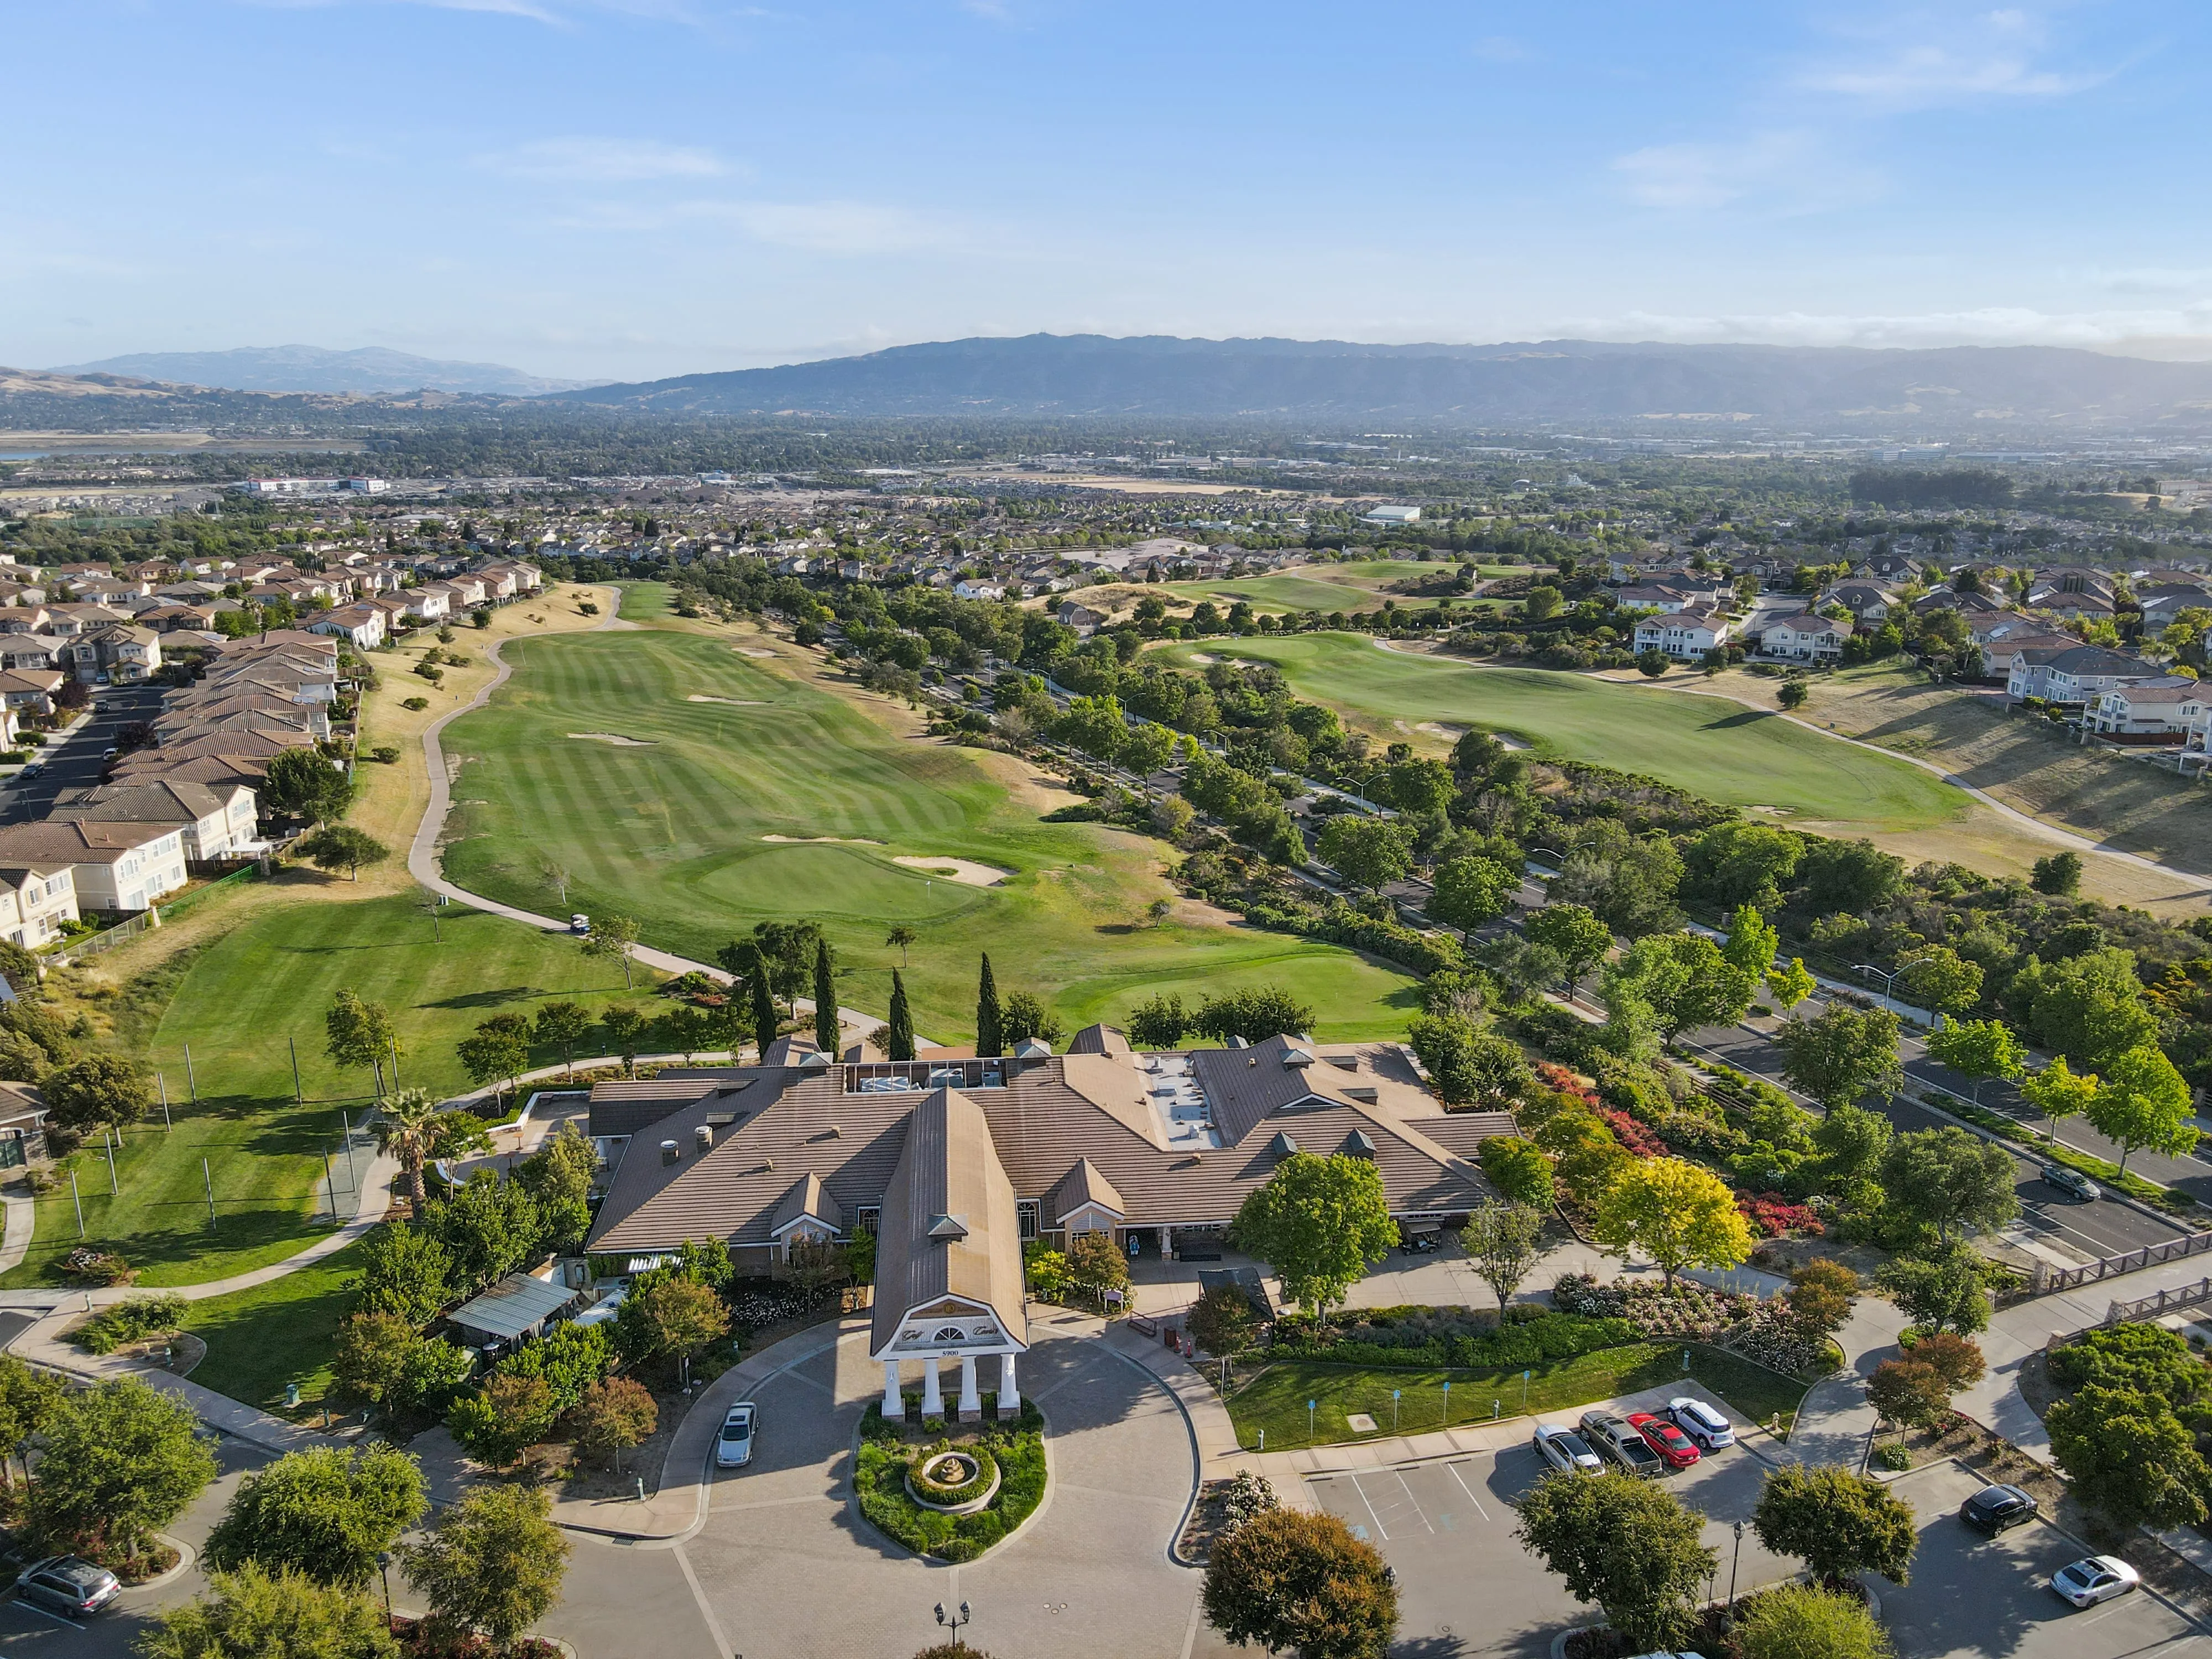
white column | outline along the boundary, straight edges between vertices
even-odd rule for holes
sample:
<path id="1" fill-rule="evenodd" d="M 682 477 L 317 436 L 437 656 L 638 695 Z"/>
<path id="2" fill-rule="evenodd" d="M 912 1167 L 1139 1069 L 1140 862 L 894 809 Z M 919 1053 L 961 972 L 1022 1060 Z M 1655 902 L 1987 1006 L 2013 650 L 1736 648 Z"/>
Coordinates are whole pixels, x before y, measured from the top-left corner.
<path id="1" fill-rule="evenodd" d="M 895 1422 L 902 1420 L 904 1409 L 901 1384 L 900 1363 L 896 1358 L 883 1361 L 884 1382 L 881 1410 L 885 1421 Z"/>
<path id="2" fill-rule="evenodd" d="M 997 1395 L 997 1405 L 1001 1414 L 1018 1412 L 1020 1406 L 1020 1397 L 1016 1379 L 1016 1355 L 1009 1352 L 1000 1355 L 1000 1376 Z"/>
<path id="3" fill-rule="evenodd" d="M 922 1411 L 925 1416 L 943 1416 L 944 1404 L 940 1388 L 939 1360 L 933 1355 L 924 1359 Z"/>
<path id="4" fill-rule="evenodd" d="M 971 1353 L 960 1357 L 960 1389 L 958 1408 L 963 1420 L 973 1420 L 980 1416 L 981 1405 L 977 1382 L 975 1358 Z"/>

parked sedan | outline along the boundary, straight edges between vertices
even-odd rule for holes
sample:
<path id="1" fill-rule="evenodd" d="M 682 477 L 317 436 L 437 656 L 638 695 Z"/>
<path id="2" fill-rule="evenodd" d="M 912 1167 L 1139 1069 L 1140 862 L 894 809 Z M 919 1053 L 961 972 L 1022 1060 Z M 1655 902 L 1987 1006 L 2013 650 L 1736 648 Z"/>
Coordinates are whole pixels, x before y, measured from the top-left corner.
<path id="1" fill-rule="evenodd" d="M 1677 1470 L 1688 1468 L 1700 1460 L 1701 1454 L 1697 1445 L 1674 1422 L 1651 1413 L 1637 1413 L 1626 1419 L 1629 1425 L 1639 1432 L 1669 1468 Z"/>
<path id="2" fill-rule="evenodd" d="M 1585 1441 L 1573 1431 L 1561 1425 L 1540 1424 L 1534 1431 L 1532 1444 L 1548 1467 L 1558 1471 L 1595 1476 L 1604 1473 L 1600 1459 Z"/>
<path id="3" fill-rule="evenodd" d="M 2120 1558 L 2108 1555 L 2086 1558 L 2061 1569 L 2051 1579 L 2051 1588 L 2075 1607 L 2085 1608 L 2123 1595 L 2140 1587 L 2140 1576 L 2136 1570 Z"/>
<path id="4" fill-rule="evenodd" d="M 732 1406 L 726 1413 L 717 1437 L 716 1462 L 720 1468 L 735 1468 L 750 1463 L 754 1449 L 757 1407 L 753 1401 L 740 1401 Z"/>
<path id="5" fill-rule="evenodd" d="M 79 1557 L 60 1556 L 40 1560 L 23 1571 L 16 1580 L 17 1593 L 25 1600 L 50 1611 L 74 1618 L 87 1617 L 110 1604 L 120 1591 L 120 1583 L 113 1573 Z"/>
<path id="6" fill-rule="evenodd" d="M 2054 1164 L 2043 1166 L 2039 1173 L 2044 1183 L 2080 1201 L 2094 1201 L 2101 1197 L 2101 1190 L 2089 1176 L 2068 1166 Z"/>
<path id="7" fill-rule="evenodd" d="M 1629 1473 L 1650 1477 L 1659 1473 L 1663 1464 L 1657 1452 L 1627 1420 L 1613 1413 L 1596 1408 L 1582 1415 L 1580 1431 L 1585 1441 Z"/>
<path id="8" fill-rule="evenodd" d="M 1704 1451 L 1710 1452 L 1735 1444 L 1735 1437 L 1727 1417 L 1709 1403 L 1692 1397 L 1677 1397 L 1669 1401 L 1666 1417 Z"/>
<path id="9" fill-rule="evenodd" d="M 1971 1528 L 1991 1536 L 2036 1519 L 2039 1511 L 2036 1498 L 2021 1487 L 2009 1485 L 1993 1485 L 1984 1488 L 1962 1504 L 1959 1517 Z"/>

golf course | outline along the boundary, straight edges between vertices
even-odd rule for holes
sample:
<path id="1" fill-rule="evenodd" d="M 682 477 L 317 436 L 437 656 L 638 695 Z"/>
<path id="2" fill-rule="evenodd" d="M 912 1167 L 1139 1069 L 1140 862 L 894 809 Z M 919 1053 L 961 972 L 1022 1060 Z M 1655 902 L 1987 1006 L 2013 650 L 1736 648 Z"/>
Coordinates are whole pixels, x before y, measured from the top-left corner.
<path id="1" fill-rule="evenodd" d="M 1155 926 L 1147 908 L 1175 894 L 1161 872 L 1171 851 L 1155 839 L 1091 824 L 1042 823 L 1041 814 L 1074 799 L 1012 757 L 928 739 L 905 706 L 813 677 L 799 659 L 764 647 L 762 637 L 664 623 L 665 590 L 629 592 L 622 612 L 641 628 L 515 641 L 505 651 L 515 673 L 487 705 L 449 726 L 442 742 L 459 769 L 443 867 L 469 890 L 540 912 L 633 915 L 647 943 L 703 961 L 760 921 L 818 920 L 838 951 L 843 1004 L 881 1011 L 902 951 L 884 943 L 894 925 L 915 930 L 904 975 L 920 1032 L 951 1042 L 972 1036 L 977 954 L 991 953 L 1001 993 L 1034 992 L 1068 1026 L 1119 1018 L 1154 993 L 1204 994 L 1257 984 L 1283 984 L 1319 1011 L 1317 1036 L 1344 1040 L 1401 1036 L 1416 999 L 1410 977 L 1342 949 L 1249 928 L 1185 903 Z"/>
<path id="2" fill-rule="evenodd" d="M 1718 698 L 1620 684 L 1572 673 L 1480 665 L 1461 659 L 1382 649 L 1370 638 L 1345 633 L 1168 647 L 1168 659 L 1187 667 L 1200 657 L 1265 660 L 1280 666 L 1297 696 L 1332 705 L 1356 725 L 1385 738 L 1419 737 L 1422 724 L 1486 730 L 1521 740 L 1540 752 L 1647 775 L 1717 801 L 1848 836 L 1922 830 L 1962 817 L 1969 799 L 1919 768 L 1820 736 L 1779 716 Z"/>

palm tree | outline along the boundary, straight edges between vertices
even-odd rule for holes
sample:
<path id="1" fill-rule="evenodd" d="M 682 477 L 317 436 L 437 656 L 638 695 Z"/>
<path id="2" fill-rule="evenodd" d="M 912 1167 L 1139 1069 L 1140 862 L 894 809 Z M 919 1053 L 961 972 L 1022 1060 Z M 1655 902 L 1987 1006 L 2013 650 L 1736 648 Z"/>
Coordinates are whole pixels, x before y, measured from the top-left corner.
<path id="1" fill-rule="evenodd" d="M 885 937 L 885 946 L 899 948 L 902 953 L 902 969 L 908 966 L 908 951 L 912 944 L 918 942 L 918 934 L 915 929 L 902 924 L 892 927 Z"/>
<path id="2" fill-rule="evenodd" d="M 444 1110 L 426 1090 L 410 1088 L 397 1091 L 382 1103 L 374 1126 L 380 1150 L 398 1158 L 407 1177 L 414 1211 L 419 1218 L 427 1201 L 423 1172 L 428 1162 L 465 1151 L 487 1149 L 490 1143 L 479 1121 L 467 1114 Z"/>

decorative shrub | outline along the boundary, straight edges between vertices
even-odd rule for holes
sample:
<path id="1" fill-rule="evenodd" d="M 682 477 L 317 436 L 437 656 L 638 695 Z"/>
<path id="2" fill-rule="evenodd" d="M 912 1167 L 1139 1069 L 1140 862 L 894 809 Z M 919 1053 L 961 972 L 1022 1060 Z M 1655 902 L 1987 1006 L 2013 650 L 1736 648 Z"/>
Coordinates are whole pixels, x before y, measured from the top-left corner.
<path id="1" fill-rule="evenodd" d="M 1790 1201 L 1779 1194 L 1770 1192 L 1755 1194 L 1738 1188 L 1735 1196 L 1738 1210 L 1767 1237 L 1778 1237 L 1792 1232 L 1814 1237 L 1822 1236 L 1826 1230 L 1819 1217 L 1808 1206 Z"/>
<path id="2" fill-rule="evenodd" d="M 72 1342 L 89 1353 L 103 1355 L 152 1335 L 175 1330 L 181 1323 L 188 1307 L 187 1299 L 174 1292 L 133 1297 L 105 1309 L 72 1334 Z"/>
<path id="3" fill-rule="evenodd" d="M 110 1285 L 127 1282 L 134 1274 L 125 1258 L 118 1254 L 82 1247 L 69 1253 L 63 1265 L 65 1274 L 81 1282 L 100 1285 Z"/>
<path id="4" fill-rule="evenodd" d="M 923 1508 L 905 1492 L 908 1464 L 945 1449 L 933 1440 L 927 1449 L 908 1447 L 901 1441 L 897 1429 L 883 1422 L 879 1404 L 872 1404 L 864 1418 L 854 1481 L 864 1517 L 890 1538 L 916 1553 L 957 1563 L 975 1559 L 1023 1523 L 1042 1499 L 1046 1481 L 1042 1416 L 1032 1402 L 1024 1401 L 1018 1423 L 987 1430 L 976 1441 L 956 1448 L 995 1464 L 1000 1485 L 988 1507 L 968 1515 L 952 1515 Z"/>
<path id="5" fill-rule="evenodd" d="M 1668 1149 L 1661 1137 L 1626 1112 L 1600 1104 L 1595 1108 L 1597 1114 L 1612 1129 L 1622 1146 L 1638 1158 L 1664 1157 Z"/>
<path id="6" fill-rule="evenodd" d="M 1633 1342 L 1639 1334 L 1632 1322 L 1620 1317 L 1588 1317 L 1535 1309 L 1499 1327 L 1494 1315 L 1465 1310 L 1411 1307 L 1374 1310 L 1354 1322 L 1323 1330 L 1293 1321 L 1278 1323 L 1273 1349 L 1277 1356 L 1383 1368 L 1448 1368 L 1491 1370 L 1529 1366 Z"/>
<path id="7" fill-rule="evenodd" d="M 988 1489 L 999 1469 L 995 1460 L 988 1448 L 981 1446 L 956 1449 L 942 1444 L 924 1449 L 913 1459 L 907 1476 L 915 1492 L 933 1503 L 953 1504 L 966 1503 Z M 949 1482 L 932 1477 L 927 1466 L 945 1453 L 954 1452 L 972 1461 L 975 1473 L 965 1480 Z"/>

